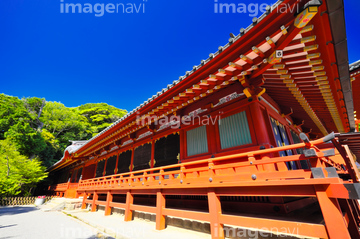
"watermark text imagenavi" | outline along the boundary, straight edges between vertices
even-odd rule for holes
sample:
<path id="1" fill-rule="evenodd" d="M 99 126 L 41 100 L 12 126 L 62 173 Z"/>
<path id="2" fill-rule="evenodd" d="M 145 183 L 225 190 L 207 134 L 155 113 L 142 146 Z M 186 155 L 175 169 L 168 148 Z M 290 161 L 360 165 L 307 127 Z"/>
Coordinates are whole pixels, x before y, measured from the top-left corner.
<path id="1" fill-rule="evenodd" d="M 137 3 L 133 2 L 133 3 L 94 3 L 79 3 L 67 2 L 67 0 L 60 0 L 60 13 L 67 14 L 92 14 L 96 17 L 101 17 L 107 14 L 145 14 L 146 4 L 147 0 L 141 0 Z"/>
<path id="2" fill-rule="evenodd" d="M 143 116 L 137 115 L 137 125 L 146 125 L 153 124 L 159 126 L 159 130 L 165 129 L 166 128 L 170 128 L 174 129 L 178 128 L 182 125 L 188 126 L 189 125 L 202 125 L 200 126 L 209 125 L 214 125 L 221 122 L 221 116 L 219 115 L 214 117 L 210 117 L 206 115 L 200 116 L 196 114 L 191 114 L 193 115 L 184 116 L 180 117 L 180 116 L 173 115 L 161 117 L 155 116 L 149 116 L 145 117 Z"/>
<path id="3" fill-rule="evenodd" d="M 267 11 L 270 6 L 266 3 L 254 3 L 256 2 L 248 3 L 244 3 L 240 2 L 240 3 L 233 0 L 214 0 L 214 13 L 221 14 L 225 13 L 232 14 L 236 13 L 241 14 L 247 14 L 251 17 L 255 17 Z M 281 3 L 275 8 L 270 10 L 274 10 L 278 13 L 285 13 L 289 12 L 291 13 L 295 13 L 299 11 L 299 4 L 295 4 L 291 5 L 288 3 Z M 302 0 L 297 0 L 298 3 Z"/>

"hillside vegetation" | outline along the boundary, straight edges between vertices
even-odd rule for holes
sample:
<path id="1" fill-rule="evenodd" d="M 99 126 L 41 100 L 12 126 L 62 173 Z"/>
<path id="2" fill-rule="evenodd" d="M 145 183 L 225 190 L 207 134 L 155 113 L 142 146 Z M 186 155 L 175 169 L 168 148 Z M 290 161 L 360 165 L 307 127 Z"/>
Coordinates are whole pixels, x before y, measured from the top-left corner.
<path id="1" fill-rule="evenodd" d="M 18 195 L 29 195 L 36 184 L 47 177 L 45 170 L 61 158 L 66 147 L 70 144 L 69 140 L 87 140 L 107 127 L 127 113 L 126 110 L 119 109 L 104 103 L 91 103 L 72 108 L 69 108 L 58 102 L 51 102 L 41 98 L 34 97 L 21 99 L 3 94 L 0 94 L 0 197 Z"/>

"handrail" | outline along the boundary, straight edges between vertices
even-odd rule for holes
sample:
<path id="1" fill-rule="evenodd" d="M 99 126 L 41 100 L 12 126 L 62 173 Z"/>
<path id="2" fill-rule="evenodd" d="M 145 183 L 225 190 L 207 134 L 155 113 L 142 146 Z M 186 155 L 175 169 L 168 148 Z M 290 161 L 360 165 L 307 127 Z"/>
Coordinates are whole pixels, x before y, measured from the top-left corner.
<path id="1" fill-rule="evenodd" d="M 211 158 L 190 162 L 170 165 L 156 168 L 152 168 L 138 171 L 112 175 L 103 177 L 84 180 L 82 180 L 78 183 L 81 188 L 82 184 L 93 183 L 102 183 L 102 182 L 106 184 L 107 180 L 138 180 L 136 179 L 147 181 L 145 178 L 152 177 L 159 177 L 163 178 L 166 176 L 170 177 L 174 177 L 174 174 L 180 174 L 187 173 L 186 166 L 192 166 L 196 165 L 209 164 L 206 166 L 202 166 L 196 169 L 201 170 L 201 167 L 207 168 L 208 167 L 215 169 L 220 169 L 219 165 L 214 165 L 214 162 L 217 162 L 232 159 L 248 157 L 252 159 L 250 164 L 256 165 L 259 164 L 268 164 L 302 160 L 306 158 L 298 156 L 279 157 L 268 159 L 264 159 L 260 161 L 256 161 L 254 157 L 260 155 L 274 153 L 282 151 L 295 149 L 302 148 L 314 148 L 318 152 L 322 152 L 315 146 L 329 141 L 334 138 L 334 134 L 332 133 L 320 139 L 314 141 L 310 141 L 302 135 L 305 142 L 296 144 L 261 150 L 251 151 L 249 152 Z M 237 167 L 248 166 L 248 162 L 238 162 L 231 167 Z M 164 171 L 167 169 L 173 169 L 175 168 L 180 168 L 180 170 L 174 170 L 167 172 Z M 160 171 L 157 173 L 153 173 L 153 171 Z M 226 168 L 226 165 L 222 166 Z M 321 153 L 319 156 L 322 157 Z"/>
<path id="2" fill-rule="evenodd" d="M 68 183 L 62 183 L 60 184 L 55 184 L 50 186 L 50 190 L 66 190 L 68 187 Z"/>

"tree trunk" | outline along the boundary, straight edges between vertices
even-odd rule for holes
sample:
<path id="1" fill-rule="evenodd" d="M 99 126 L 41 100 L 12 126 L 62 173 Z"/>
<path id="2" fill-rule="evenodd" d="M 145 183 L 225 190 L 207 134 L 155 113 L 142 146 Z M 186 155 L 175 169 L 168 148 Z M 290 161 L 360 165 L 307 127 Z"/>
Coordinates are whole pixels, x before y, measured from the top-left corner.
<path id="1" fill-rule="evenodd" d="M 10 169 L 8 156 L 6 156 L 7 162 L 7 175 L 8 177 L 10 173 Z"/>
<path id="2" fill-rule="evenodd" d="M 33 187 L 31 187 L 29 191 L 29 196 L 31 196 L 32 195 L 31 190 L 32 192 Z"/>
<path id="3" fill-rule="evenodd" d="M 46 103 L 46 102 L 44 99 L 42 105 L 40 108 L 37 119 L 38 121 L 38 131 L 39 131 L 41 132 L 44 125 L 44 123 L 40 121 L 40 118 L 44 107 Z"/>

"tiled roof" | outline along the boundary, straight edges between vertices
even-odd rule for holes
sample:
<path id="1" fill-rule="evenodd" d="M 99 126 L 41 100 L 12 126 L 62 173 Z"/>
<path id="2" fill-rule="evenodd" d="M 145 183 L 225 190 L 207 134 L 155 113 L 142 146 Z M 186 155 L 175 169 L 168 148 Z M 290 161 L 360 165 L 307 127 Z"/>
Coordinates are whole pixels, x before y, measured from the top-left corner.
<path id="1" fill-rule="evenodd" d="M 61 163 L 65 156 L 66 152 L 66 151 L 70 154 L 74 153 L 75 152 L 81 147 L 87 143 L 89 141 L 69 141 L 72 142 L 72 145 L 69 145 L 64 151 L 63 157 L 53 165 L 49 168 L 52 168 L 56 166 L 57 164 Z"/>
<path id="2" fill-rule="evenodd" d="M 357 61 L 349 65 L 349 70 L 350 72 L 355 70 L 359 68 L 360 68 L 360 60 Z"/>
<path id="3" fill-rule="evenodd" d="M 246 28 L 240 28 L 240 32 L 237 36 L 229 38 L 228 42 L 226 45 L 218 47 L 218 51 L 209 54 L 209 58 L 205 60 L 201 60 L 200 64 L 196 66 L 193 66 L 193 69 L 189 71 L 186 71 L 184 76 L 180 76 L 178 80 L 173 81 L 172 84 L 168 84 L 166 88 L 164 88 L 156 94 L 149 98 L 137 107 L 118 120 L 95 136 L 88 140 L 88 143 L 97 138 L 121 122 L 148 104 L 156 99 L 164 93 L 179 83 L 184 80 L 195 72 L 208 63 L 231 45 L 238 40 L 249 31 L 258 23 L 260 22 L 275 9 L 283 2 L 283 0 L 279 0 L 271 6 L 268 5 L 266 8 L 266 12 L 263 13 L 259 18 L 255 17 L 252 19 L 252 23 Z M 78 148 L 75 152 L 77 151 L 84 146 Z"/>

